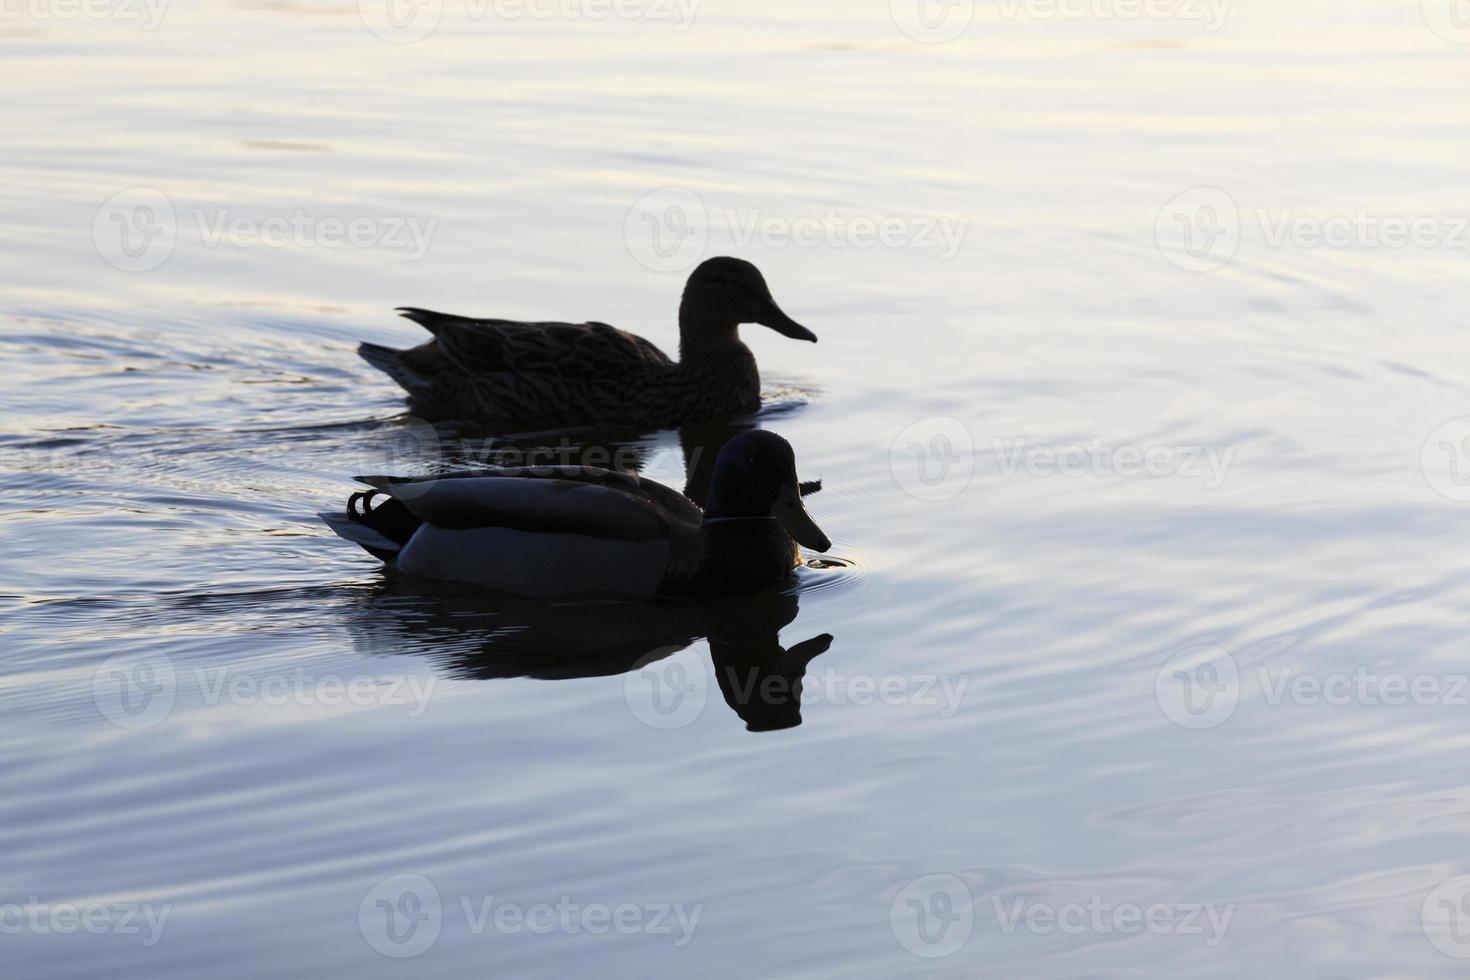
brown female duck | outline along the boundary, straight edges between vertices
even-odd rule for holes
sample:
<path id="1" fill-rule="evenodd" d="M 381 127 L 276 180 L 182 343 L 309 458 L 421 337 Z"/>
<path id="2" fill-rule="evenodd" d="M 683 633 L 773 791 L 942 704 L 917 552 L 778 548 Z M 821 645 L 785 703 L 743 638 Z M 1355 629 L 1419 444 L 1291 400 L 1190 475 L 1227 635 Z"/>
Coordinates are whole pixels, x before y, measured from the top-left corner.
<path id="1" fill-rule="evenodd" d="M 816 342 L 816 336 L 780 310 L 759 270 L 750 262 L 724 257 L 706 260 L 690 275 L 679 310 L 680 361 L 674 362 L 650 341 L 600 322 L 574 324 L 466 318 L 414 308 L 401 308 L 400 313 L 432 332 L 434 339 L 406 351 L 363 342 L 358 353 L 370 364 L 387 373 L 408 392 L 410 410 L 423 417 L 546 426 L 598 423 L 666 427 L 715 416 L 752 413 L 760 407 L 760 379 L 753 354 L 739 339 L 738 326 L 756 322 L 791 338 Z"/>

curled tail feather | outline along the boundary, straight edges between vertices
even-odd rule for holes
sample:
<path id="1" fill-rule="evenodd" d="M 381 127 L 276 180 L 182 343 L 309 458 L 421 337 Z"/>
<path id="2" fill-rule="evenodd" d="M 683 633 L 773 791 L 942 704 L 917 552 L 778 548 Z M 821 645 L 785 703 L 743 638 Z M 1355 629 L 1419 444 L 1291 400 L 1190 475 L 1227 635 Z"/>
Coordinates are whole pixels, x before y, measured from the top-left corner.
<path id="1" fill-rule="evenodd" d="M 402 503 L 375 489 L 354 494 L 349 498 L 346 513 L 322 513 L 317 515 L 338 535 L 357 544 L 376 557 L 389 563 L 394 561 L 402 547 L 407 544 L 422 522 L 413 516 Z M 374 497 L 385 496 L 381 502 L 374 504 Z"/>

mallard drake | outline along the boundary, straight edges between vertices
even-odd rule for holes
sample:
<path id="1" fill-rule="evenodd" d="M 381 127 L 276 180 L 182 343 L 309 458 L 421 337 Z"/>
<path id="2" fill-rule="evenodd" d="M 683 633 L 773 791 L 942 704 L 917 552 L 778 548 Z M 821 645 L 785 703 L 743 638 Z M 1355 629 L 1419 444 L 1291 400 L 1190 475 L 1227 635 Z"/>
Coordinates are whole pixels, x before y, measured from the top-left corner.
<path id="1" fill-rule="evenodd" d="M 577 324 L 467 318 L 415 308 L 400 308 L 399 313 L 429 330 L 435 339 L 405 351 L 364 342 L 357 351 L 370 364 L 388 374 L 408 392 L 410 411 L 425 418 L 550 426 L 601 423 L 663 428 L 714 416 L 752 413 L 760 408 L 760 380 L 753 353 L 739 340 L 738 327 L 749 322 L 764 325 L 790 338 L 816 342 L 817 336 L 779 309 L 760 271 L 750 262 L 726 257 L 705 260 L 689 277 L 679 309 L 680 361 L 674 362 L 650 341 L 600 322 Z"/>
<path id="2" fill-rule="evenodd" d="M 757 429 L 733 438 L 718 456 L 706 509 L 666 486 L 625 473 L 578 466 L 500 468 L 433 478 L 359 477 L 371 490 L 351 495 L 345 512 L 319 515 L 336 533 L 401 571 L 430 578 L 473 583 L 500 591 L 539 598 L 590 595 L 643 599 L 658 597 L 706 598 L 751 592 L 783 581 L 801 559 L 798 544 L 823 552 L 831 543 L 803 507 L 792 447 L 777 434 Z"/>

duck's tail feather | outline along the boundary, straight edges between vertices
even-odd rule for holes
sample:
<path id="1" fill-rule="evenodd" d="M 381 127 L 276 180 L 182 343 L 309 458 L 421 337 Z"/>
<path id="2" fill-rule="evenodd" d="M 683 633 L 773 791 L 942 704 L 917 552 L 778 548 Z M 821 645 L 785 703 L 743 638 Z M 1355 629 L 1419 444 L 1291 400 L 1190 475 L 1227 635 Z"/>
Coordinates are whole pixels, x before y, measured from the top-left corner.
<path id="1" fill-rule="evenodd" d="M 396 382 L 408 392 L 415 393 L 425 390 L 431 386 L 431 380 L 408 366 L 403 359 L 404 351 L 368 342 L 359 343 L 357 352 L 367 363 L 389 375 Z"/>
<path id="2" fill-rule="evenodd" d="M 471 318 L 419 308 L 409 307 L 401 307 L 394 310 L 401 316 L 417 324 L 437 336 L 443 327 L 456 324 L 473 324 L 477 322 Z"/>
<path id="3" fill-rule="evenodd" d="M 422 523 L 400 502 L 389 497 L 374 505 L 373 499 L 381 495 L 381 491 L 373 490 L 353 494 L 349 499 L 346 513 L 322 513 L 318 515 L 333 531 L 343 538 L 357 544 L 379 559 L 391 564 Z"/>

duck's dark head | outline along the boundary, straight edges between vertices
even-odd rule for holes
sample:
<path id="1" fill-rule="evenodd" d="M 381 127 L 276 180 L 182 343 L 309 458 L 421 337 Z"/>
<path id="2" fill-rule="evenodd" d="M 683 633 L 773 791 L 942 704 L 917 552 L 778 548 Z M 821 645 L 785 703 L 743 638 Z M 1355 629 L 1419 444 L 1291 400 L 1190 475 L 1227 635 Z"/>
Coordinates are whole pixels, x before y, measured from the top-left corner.
<path id="1" fill-rule="evenodd" d="M 706 520 L 741 518 L 775 518 L 801 546 L 820 552 L 828 551 L 832 544 L 805 509 L 802 500 L 792 447 L 780 436 L 766 430 L 752 430 L 739 435 L 726 444 L 716 461 L 706 512 Z"/>
<path id="2" fill-rule="evenodd" d="M 786 315 L 775 302 L 761 272 L 750 262 L 730 257 L 720 257 L 706 260 L 693 271 L 687 283 L 680 308 L 681 351 L 717 346 L 736 341 L 739 325 L 749 323 L 764 325 L 789 338 L 816 342 L 816 335 Z"/>

